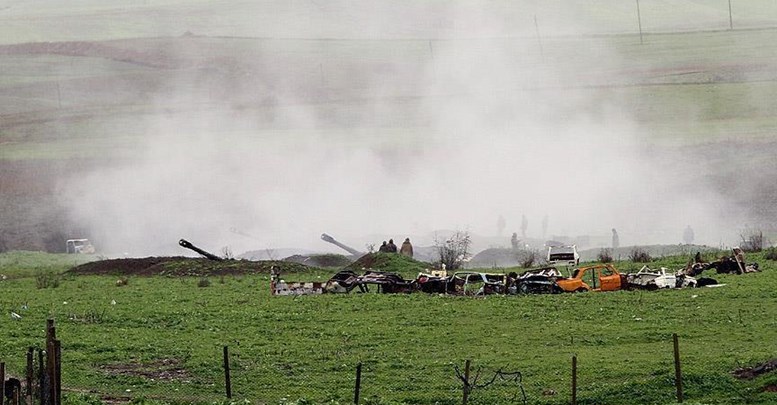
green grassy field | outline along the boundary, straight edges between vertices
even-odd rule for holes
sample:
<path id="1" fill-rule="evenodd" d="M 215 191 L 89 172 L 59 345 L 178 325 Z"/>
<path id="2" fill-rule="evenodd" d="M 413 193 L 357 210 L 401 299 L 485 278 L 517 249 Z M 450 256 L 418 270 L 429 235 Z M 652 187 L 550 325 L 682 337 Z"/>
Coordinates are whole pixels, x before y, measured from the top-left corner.
<path id="1" fill-rule="evenodd" d="M 66 213 L 57 199 L 64 173 L 79 176 L 117 161 L 129 162 L 146 151 L 146 142 L 179 130 L 192 136 L 205 132 L 223 140 L 222 149 L 239 139 L 240 147 L 289 154 L 313 138 L 348 147 L 411 151 L 444 121 L 429 107 L 516 95 L 530 110 L 538 99 L 552 102 L 554 113 L 583 116 L 606 128 L 612 117 L 626 117 L 640 142 L 689 158 L 697 145 L 719 145 L 703 151 L 714 169 L 688 173 L 690 183 L 720 176 L 717 185 L 726 190 L 743 174 L 763 173 L 763 195 L 736 188 L 744 208 L 758 203 L 761 217 L 772 219 L 774 134 L 777 122 L 774 46 L 777 40 L 777 8 L 772 0 L 733 1 L 734 30 L 730 30 L 726 0 L 640 1 L 644 38 L 639 40 L 634 1 L 571 2 L 564 0 L 490 3 L 491 14 L 481 16 L 478 3 L 463 4 L 454 11 L 442 2 L 409 2 L 387 6 L 349 2 L 235 2 L 228 8 L 197 0 L 127 1 L 77 1 L 0 3 L 0 252 L 20 246 L 59 247 L 64 234 L 82 230 L 79 224 L 65 224 Z M 777 264 L 752 254 L 764 272 L 740 276 L 715 276 L 726 287 L 689 290 L 466 299 L 422 294 L 270 297 L 268 275 L 211 276 L 206 288 L 197 277 L 132 277 L 120 288 L 113 276 L 76 276 L 63 273 L 84 257 L 25 252 L 0 253 L 0 359 L 16 377 L 23 373 L 26 348 L 44 344 L 46 319 L 55 318 L 63 348 L 63 380 L 67 403 L 127 402 L 212 403 L 223 402 L 222 346 L 231 347 L 234 401 L 264 404 L 351 404 L 355 364 L 363 362 L 362 404 L 458 404 L 462 393 L 453 368 L 470 358 L 486 379 L 496 370 L 521 371 L 529 404 L 568 404 L 571 356 L 579 359 L 579 404 L 674 403 L 672 333 L 680 335 L 687 404 L 776 403 L 777 394 L 762 390 L 777 383 L 774 373 L 747 382 L 734 379 L 731 370 L 777 357 Z M 473 392 L 471 404 L 511 403 L 516 386 L 503 383 Z M 14 43 L 77 41 L 56 52 L 13 50 Z M 289 280 L 326 280 L 334 270 L 315 269 L 308 274 L 289 274 Z M 494 38 L 472 38 L 470 34 L 492 23 L 507 27 Z M 725 154 L 732 139 L 749 147 L 735 161 Z M 676 256 L 654 263 L 679 269 L 688 258 Z M 57 280 L 57 288 L 36 288 L 41 280 Z M 623 271 L 635 271 L 642 265 L 620 262 Z M 464 66 L 481 75 L 461 74 Z M 548 121 L 562 121 L 566 116 L 554 115 Z"/>
<path id="2" fill-rule="evenodd" d="M 740 366 L 753 365 L 775 357 L 777 333 L 773 292 L 777 286 L 777 265 L 752 253 L 747 261 L 759 261 L 764 272 L 739 276 L 713 274 L 725 287 L 651 292 L 628 291 L 607 293 L 465 298 L 421 294 L 405 295 L 352 294 L 297 297 L 271 297 L 267 275 L 211 277 L 209 287 L 198 287 L 199 278 L 130 277 L 127 286 L 116 287 L 116 277 L 62 275 L 58 288 L 36 289 L 36 278 L 42 271 L 60 273 L 72 264 L 72 256 L 8 253 L 0 256 L 0 272 L 9 278 L 0 282 L 0 305 L 6 312 L 0 323 L 0 356 L 12 374 L 23 374 L 25 349 L 43 344 L 46 318 L 56 319 L 58 337 L 63 343 L 63 380 L 68 404 L 98 398 L 134 398 L 154 402 L 215 402 L 223 399 L 222 346 L 230 346 L 234 398 L 259 403 L 350 403 L 356 363 L 364 363 L 361 398 L 371 404 L 460 404 L 461 388 L 455 377 L 454 364 L 462 368 L 466 359 L 484 368 L 483 380 L 497 369 L 521 372 L 529 403 L 560 404 L 569 402 L 571 357 L 576 354 L 579 364 L 579 404 L 672 403 L 674 395 L 671 335 L 679 334 L 687 402 L 692 403 L 773 403 L 776 396 L 761 389 L 777 382 L 774 372 L 751 381 L 736 381 L 729 372 Z M 472 392 L 472 403 L 509 403 L 516 386 L 504 383 Z M 334 270 L 288 275 L 291 280 L 325 280 Z M 679 267 L 687 258 L 677 256 L 653 264 Z M 639 265 L 621 261 L 619 268 L 634 271 Z M 10 310 L 22 314 L 22 320 L 10 320 Z"/>

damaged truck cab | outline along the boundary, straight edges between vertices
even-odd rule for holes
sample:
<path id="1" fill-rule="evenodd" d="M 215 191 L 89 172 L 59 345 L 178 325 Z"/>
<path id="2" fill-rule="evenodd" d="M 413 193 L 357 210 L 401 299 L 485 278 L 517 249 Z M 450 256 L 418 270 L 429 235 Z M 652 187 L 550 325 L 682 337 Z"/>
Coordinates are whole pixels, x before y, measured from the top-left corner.
<path id="1" fill-rule="evenodd" d="M 601 291 L 613 291 L 620 290 L 625 284 L 623 275 L 611 264 L 598 264 L 575 269 L 571 278 L 557 279 L 557 284 L 563 291 L 570 292 Z"/>

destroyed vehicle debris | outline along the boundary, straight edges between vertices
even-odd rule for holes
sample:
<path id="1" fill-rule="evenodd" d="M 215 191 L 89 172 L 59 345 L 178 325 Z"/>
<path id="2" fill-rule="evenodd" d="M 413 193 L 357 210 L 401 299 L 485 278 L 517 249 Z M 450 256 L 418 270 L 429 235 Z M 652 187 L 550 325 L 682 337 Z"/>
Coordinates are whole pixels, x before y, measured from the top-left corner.
<path id="1" fill-rule="evenodd" d="M 416 290 L 416 285 L 414 281 L 409 281 L 404 279 L 398 274 L 389 272 L 371 271 L 367 271 L 366 273 L 358 278 L 358 286 L 362 292 L 369 292 L 369 286 L 374 285 L 378 287 L 376 292 L 383 293 L 409 293 Z"/>
<path id="2" fill-rule="evenodd" d="M 597 264 L 592 266 L 582 267 L 574 270 L 572 277 L 558 279 L 556 283 L 563 291 L 568 292 L 603 291 L 614 291 L 622 289 L 626 284 L 625 279 L 625 275 L 621 274 L 612 264 Z"/>
<path id="3" fill-rule="evenodd" d="M 440 294 L 453 293 L 455 292 L 455 283 L 449 283 L 450 278 L 444 274 L 436 274 L 433 271 L 432 274 L 419 273 L 415 281 L 418 290 L 427 293 L 436 293 Z"/>
<path id="4" fill-rule="evenodd" d="M 715 269 L 718 274 L 740 274 L 756 272 L 760 271 L 758 263 L 754 262 L 749 264 L 746 263 L 744 253 L 740 247 L 733 247 L 731 256 L 723 257 L 713 262 L 706 263 L 699 260 L 698 254 L 693 263 L 689 263 L 684 272 L 686 274 L 690 276 L 698 276 L 704 271 L 710 269 Z"/>
<path id="5" fill-rule="evenodd" d="M 673 274 L 667 272 L 668 268 L 662 267 L 657 270 L 650 269 L 646 264 L 637 273 L 627 274 L 626 277 L 626 281 L 629 288 L 653 290 L 664 288 L 675 288 L 679 287 L 677 277 Z"/>
<path id="6" fill-rule="evenodd" d="M 496 294 L 505 294 L 507 291 L 507 276 L 503 274 L 492 274 L 468 271 L 455 272 L 447 281 L 446 291 L 452 291 L 452 293 L 457 295 L 478 296 Z"/>
<path id="7" fill-rule="evenodd" d="M 540 269 L 530 270 L 518 276 L 515 282 L 515 286 L 516 292 L 524 294 L 559 293 L 564 291 L 557 285 L 557 280 L 564 277 L 555 267 L 546 267 Z"/>
<path id="8" fill-rule="evenodd" d="M 328 293 L 348 293 L 357 286 L 358 274 L 350 270 L 342 270 L 329 279 L 326 283 L 324 290 Z"/>
<path id="9" fill-rule="evenodd" d="M 298 282 L 288 283 L 280 278 L 280 270 L 274 266 L 271 270 L 271 294 L 274 295 L 284 296 L 293 295 L 315 295 L 324 293 L 324 285 L 320 282 Z"/>
<path id="10" fill-rule="evenodd" d="M 326 284 L 325 289 L 326 293 L 348 293 L 356 289 L 360 292 L 370 292 L 370 285 L 378 286 L 374 291 L 380 293 L 409 293 L 415 291 L 416 287 L 414 281 L 410 281 L 403 279 L 399 274 L 388 272 L 372 271 L 368 271 L 363 275 L 359 275 L 350 270 L 343 270 L 334 275 Z"/>

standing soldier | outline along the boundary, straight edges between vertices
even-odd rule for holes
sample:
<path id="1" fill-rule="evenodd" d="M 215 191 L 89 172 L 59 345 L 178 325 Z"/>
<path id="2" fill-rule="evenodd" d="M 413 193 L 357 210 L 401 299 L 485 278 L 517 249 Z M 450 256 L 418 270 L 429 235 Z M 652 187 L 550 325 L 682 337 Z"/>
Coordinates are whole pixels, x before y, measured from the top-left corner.
<path id="1" fill-rule="evenodd" d="M 619 237 L 617 232 L 615 228 L 612 228 L 612 247 L 613 249 L 617 249 L 619 246 Z"/>
<path id="2" fill-rule="evenodd" d="M 387 251 L 391 253 L 397 253 L 397 246 L 394 244 L 393 239 L 389 239 L 388 243 L 388 247 Z"/>
<path id="3" fill-rule="evenodd" d="M 689 224 L 685 229 L 683 235 L 683 239 L 684 243 L 688 245 L 692 243 L 694 240 L 694 232 L 690 226 Z"/>
<path id="4" fill-rule="evenodd" d="M 400 250 L 400 254 L 412 258 L 413 256 L 413 248 L 409 238 L 406 238 L 404 242 L 402 244 Z"/>
<path id="5" fill-rule="evenodd" d="M 511 245 L 513 249 L 518 249 L 519 247 L 519 242 L 516 231 L 512 234 L 511 241 Z"/>

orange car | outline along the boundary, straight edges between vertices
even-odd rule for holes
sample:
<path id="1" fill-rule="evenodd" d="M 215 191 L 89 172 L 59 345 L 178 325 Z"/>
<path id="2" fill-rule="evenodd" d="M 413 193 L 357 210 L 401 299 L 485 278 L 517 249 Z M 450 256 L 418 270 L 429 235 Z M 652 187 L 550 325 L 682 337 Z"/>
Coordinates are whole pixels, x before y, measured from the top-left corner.
<path id="1" fill-rule="evenodd" d="M 563 291 L 568 292 L 601 291 L 612 291 L 619 290 L 625 285 L 624 278 L 612 264 L 597 264 L 591 266 L 576 268 L 571 278 L 558 279 L 557 284 Z"/>

